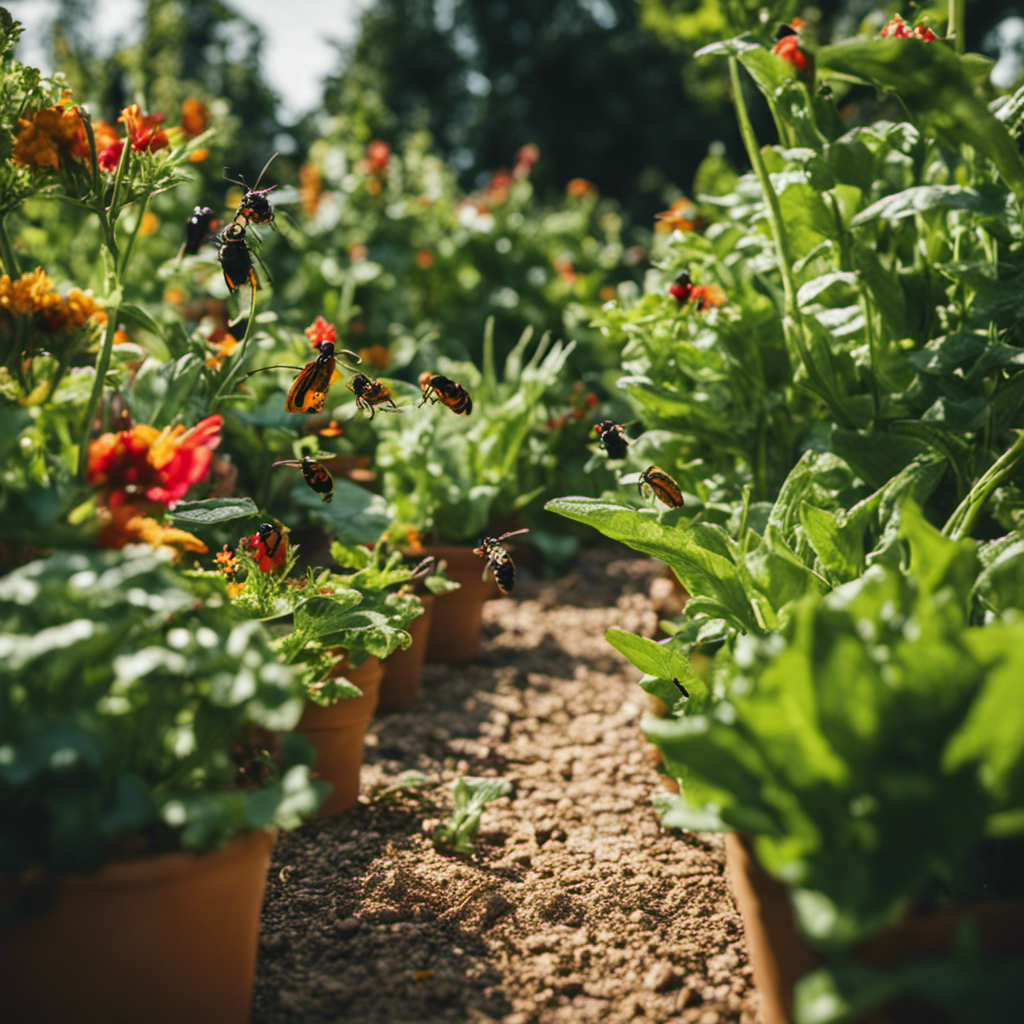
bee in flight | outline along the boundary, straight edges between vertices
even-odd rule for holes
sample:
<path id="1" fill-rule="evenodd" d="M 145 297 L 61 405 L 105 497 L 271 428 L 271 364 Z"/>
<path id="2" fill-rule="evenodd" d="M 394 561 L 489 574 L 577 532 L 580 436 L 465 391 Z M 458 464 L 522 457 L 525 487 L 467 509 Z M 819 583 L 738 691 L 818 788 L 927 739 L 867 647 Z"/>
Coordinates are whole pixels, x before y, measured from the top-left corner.
<path id="1" fill-rule="evenodd" d="M 211 208 L 207 207 L 195 206 L 192 214 L 187 221 L 185 227 L 185 238 L 178 255 L 179 261 L 185 255 L 195 255 L 219 224 L 219 219 Z"/>
<path id="2" fill-rule="evenodd" d="M 499 589 L 504 595 L 510 593 L 513 588 L 516 576 L 514 564 L 510 555 L 501 543 L 510 537 L 528 532 L 528 527 L 518 530 L 507 532 L 497 538 L 486 536 L 482 537 L 478 547 L 474 549 L 474 554 L 487 559 L 484 571 L 484 578 L 489 567 L 492 572 Z"/>
<path id="3" fill-rule="evenodd" d="M 246 243 L 246 227 L 237 221 L 232 221 L 218 239 L 218 259 L 221 265 L 225 282 L 230 292 L 234 293 L 243 285 L 250 285 L 254 291 L 259 290 L 261 286 L 252 263 L 252 255 Z"/>
<path id="4" fill-rule="evenodd" d="M 235 220 L 243 219 L 248 223 L 260 225 L 265 224 L 272 224 L 274 217 L 273 208 L 267 196 L 279 186 L 274 185 L 264 189 L 258 188 L 264 174 L 272 161 L 278 154 L 274 153 L 268 160 L 261 171 L 254 186 L 250 188 L 242 181 L 236 181 L 228 179 L 246 190 L 238 204 L 235 215 Z"/>
<path id="5" fill-rule="evenodd" d="M 393 397 L 391 389 L 379 380 L 374 380 L 360 373 L 355 375 L 350 383 L 345 386 L 354 393 L 357 407 L 368 414 L 368 418 L 372 420 L 377 405 L 390 406 L 385 411 L 399 411 Z"/>
<path id="6" fill-rule="evenodd" d="M 472 412 L 473 404 L 470 395 L 462 385 L 444 376 L 426 371 L 419 376 L 419 384 L 423 394 L 420 407 L 428 401 L 435 405 L 439 401 L 458 415 L 468 415 Z"/>
<path id="7" fill-rule="evenodd" d="M 643 498 L 645 485 L 649 487 L 656 497 L 663 503 L 671 508 L 683 507 L 684 501 L 681 490 L 677 482 L 663 470 L 653 465 L 647 468 L 640 476 L 638 484 L 639 493 Z"/>
<path id="8" fill-rule="evenodd" d="M 322 501 L 326 503 L 332 500 L 334 488 L 334 481 L 330 474 L 323 464 L 308 455 L 304 455 L 301 460 L 285 460 L 274 463 L 273 468 L 283 466 L 300 468 L 306 483 L 309 487 L 320 495 Z"/>
<path id="9" fill-rule="evenodd" d="M 599 444 L 607 452 L 609 459 L 622 459 L 626 457 L 628 446 L 635 443 L 625 435 L 625 428 L 621 425 L 616 424 L 611 420 L 605 420 L 595 426 L 594 430 L 598 435 Z"/>

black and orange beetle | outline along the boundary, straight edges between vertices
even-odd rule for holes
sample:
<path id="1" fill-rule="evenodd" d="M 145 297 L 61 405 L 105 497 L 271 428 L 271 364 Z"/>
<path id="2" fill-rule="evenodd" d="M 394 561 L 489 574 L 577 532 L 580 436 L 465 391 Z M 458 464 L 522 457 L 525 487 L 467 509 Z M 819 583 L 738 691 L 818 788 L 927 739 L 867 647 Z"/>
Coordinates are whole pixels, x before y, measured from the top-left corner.
<path id="1" fill-rule="evenodd" d="M 676 508 L 683 507 L 684 501 L 681 490 L 676 481 L 663 470 L 653 465 L 647 468 L 640 476 L 638 484 L 639 493 L 643 498 L 645 485 L 649 487 L 656 497 L 670 508 Z"/>
<path id="2" fill-rule="evenodd" d="M 420 406 L 429 401 L 433 404 L 440 402 L 457 415 L 469 415 L 472 411 L 473 405 L 472 398 L 462 385 L 444 376 L 427 371 L 419 376 L 419 384 L 423 394 Z"/>

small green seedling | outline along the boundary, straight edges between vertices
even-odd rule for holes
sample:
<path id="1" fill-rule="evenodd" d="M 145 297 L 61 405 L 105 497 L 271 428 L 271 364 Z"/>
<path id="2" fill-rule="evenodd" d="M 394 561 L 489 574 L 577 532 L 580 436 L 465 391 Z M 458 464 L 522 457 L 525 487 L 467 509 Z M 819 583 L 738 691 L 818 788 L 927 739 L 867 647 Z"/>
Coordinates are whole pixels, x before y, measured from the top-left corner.
<path id="1" fill-rule="evenodd" d="M 436 784 L 434 778 L 414 769 L 403 772 L 395 778 L 393 782 L 375 793 L 372 798 L 374 802 L 383 803 L 391 803 L 402 793 Z"/>
<path id="2" fill-rule="evenodd" d="M 452 784 L 455 805 L 451 817 L 433 832 L 432 837 L 435 844 L 461 854 L 471 854 L 473 850 L 472 842 L 477 832 L 485 805 L 491 801 L 511 793 L 511 783 L 504 779 L 491 777 L 461 777 Z"/>

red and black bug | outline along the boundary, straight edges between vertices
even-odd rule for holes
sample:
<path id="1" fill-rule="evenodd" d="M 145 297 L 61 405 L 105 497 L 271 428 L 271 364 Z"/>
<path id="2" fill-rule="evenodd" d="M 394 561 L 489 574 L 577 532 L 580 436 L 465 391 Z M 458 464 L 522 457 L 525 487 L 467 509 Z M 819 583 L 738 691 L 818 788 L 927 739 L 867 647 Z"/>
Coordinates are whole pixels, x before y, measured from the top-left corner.
<path id="1" fill-rule="evenodd" d="M 243 546 L 251 553 L 259 569 L 263 572 L 272 572 L 283 566 L 287 559 L 288 542 L 282 526 L 264 522 L 258 528 L 257 533 L 242 541 Z"/>
<path id="2" fill-rule="evenodd" d="M 203 244 L 210 236 L 219 224 L 219 219 L 212 209 L 208 207 L 195 206 L 192 214 L 186 222 L 185 231 L 185 239 L 179 254 L 179 259 L 184 255 L 195 255 Z"/>
<path id="3" fill-rule="evenodd" d="M 425 371 L 419 378 L 419 384 L 423 393 L 423 398 L 419 404 L 421 406 L 429 400 L 432 404 L 441 403 L 458 415 L 467 415 L 472 412 L 473 404 L 471 397 L 462 385 L 444 376 Z"/>
<path id="4" fill-rule="evenodd" d="M 264 189 L 258 187 L 268 167 L 278 153 L 274 153 L 268 160 L 261 171 L 254 186 L 250 188 L 242 181 L 235 181 L 228 179 L 246 190 L 238 204 L 235 215 L 235 220 L 243 219 L 248 223 L 259 225 L 273 222 L 274 217 L 273 208 L 267 196 L 279 186 L 274 185 Z"/>
<path id="5" fill-rule="evenodd" d="M 644 486 L 648 486 L 659 500 L 671 508 L 683 507 L 684 501 L 681 490 L 676 481 L 663 470 L 656 466 L 652 465 L 641 474 L 638 484 L 639 493 L 644 497 Z"/>
<path id="6" fill-rule="evenodd" d="M 302 368 L 289 391 L 286 400 L 286 411 L 294 413 L 317 412 L 322 410 L 336 365 L 334 344 L 329 341 L 323 341 L 320 346 L 319 353 L 315 359 Z"/>
<path id="7" fill-rule="evenodd" d="M 487 559 L 484 571 L 484 579 L 488 568 L 492 571 L 499 590 L 504 594 L 510 593 L 513 588 L 516 576 L 515 567 L 511 557 L 501 542 L 510 537 L 528 532 L 528 527 L 518 530 L 507 532 L 496 538 L 488 536 L 482 537 L 478 547 L 474 549 L 474 554 Z"/>
<path id="8" fill-rule="evenodd" d="M 599 444 L 607 452 L 609 459 L 621 459 L 626 457 L 628 448 L 634 442 L 625 435 L 625 428 L 621 425 L 616 424 L 611 420 L 606 420 L 594 426 L 594 430 L 598 435 Z"/>
<path id="9" fill-rule="evenodd" d="M 378 380 L 374 380 L 361 373 L 355 375 L 350 383 L 345 386 L 355 394 L 356 406 L 368 414 L 369 419 L 373 418 L 376 405 L 388 405 L 398 411 L 390 388 Z"/>
<path id="10" fill-rule="evenodd" d="M 236 291 L 243 285 L 248 285 L 259 291 L 261 286 L 253 265 L 252 256 L 246 242 L 246 227 L 238 221 L 232 221 L 218 238 L 218 259 L 221 265 L 225 282 L 232 293 Z"/>
<path id="11" fill-rule="evenodd" d="M 684 270 L 677 277 L 669 288 L 669 294 L 681 304 L 689 302 L 692 297 L 693 290 L 692 281 L 689 273 Z"/>
<path id="12" fill-rule="evenodd" d="M 273 467 L 285 466 L 300 468 L 305 481 L 309 487 L 320 495 L 322 501 L 326 503 L 332 500 L 334 488 L 334 481 L 327 469 L 321 463 L 306 454 L 301 460 L 285 460 L 274 463 Z"/>

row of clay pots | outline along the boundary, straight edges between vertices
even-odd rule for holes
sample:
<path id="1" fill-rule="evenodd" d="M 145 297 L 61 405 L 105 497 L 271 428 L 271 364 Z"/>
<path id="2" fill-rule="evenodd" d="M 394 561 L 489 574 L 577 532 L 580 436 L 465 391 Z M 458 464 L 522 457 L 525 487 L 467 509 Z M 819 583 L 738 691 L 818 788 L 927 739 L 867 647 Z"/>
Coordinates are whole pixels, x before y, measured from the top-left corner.
<path id="1" fill-rule="evenodd" d="M 240 833 L 223 850 L 201 855 L 179 852 L 111 862 L 94 875 L 62 876 L 50 911 L 28 915 L 13 926 L 9 919 L 19 897 L 12 880 L 0 878 L 0 1024 L 47 1024 L 72 1020 L 82 1024 L 245 1024 L 249 1019 L 260 913 L 273 841 L 269 832 Z M 497 592 L 492 581 L 481 581 L 481 561 L 469 549 L 441 548 L 429 552 L 448 562 L 448 576 L 463 583 L 462 589 L 436 598 L 424 597 L 425 613 L 412 622 L 413 647 L 382 662 L 372 657 L 350 672 L 344 661 L 337 667 L 363 691 L 362 696 L 322 708 L 309 702 L 297 729 L 317 747 L 316 772 L 335 786 L 319 814 L 334 814 L 356 805 L 366 729 L 377 707 L 388 710 L 404 708 L 417 694 L 423 658 L 454 664 L 473 660 L 478 650 L 483 601 Z"/>

